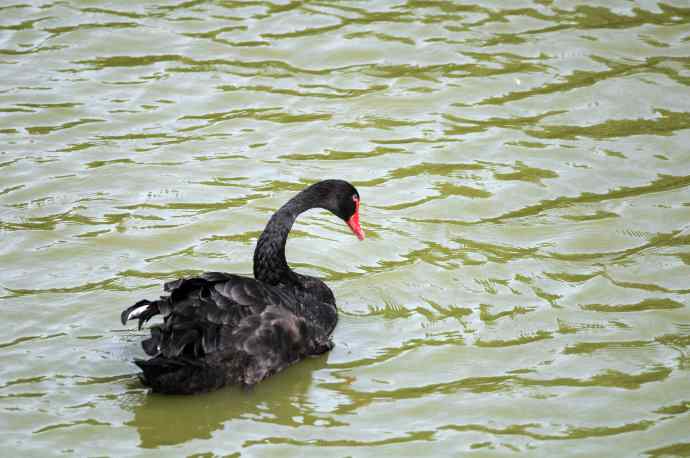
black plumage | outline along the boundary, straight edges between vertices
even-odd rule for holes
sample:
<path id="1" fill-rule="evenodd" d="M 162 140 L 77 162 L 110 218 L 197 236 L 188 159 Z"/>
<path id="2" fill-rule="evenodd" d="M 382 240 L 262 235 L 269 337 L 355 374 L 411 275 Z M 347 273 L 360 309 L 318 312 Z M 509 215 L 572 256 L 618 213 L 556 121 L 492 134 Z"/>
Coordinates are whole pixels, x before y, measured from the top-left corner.
<path id="1" fill-rule="evenodd" d="M 151 336 L 142 342 L 143 350 L 152 358 L 134 361 L 142 370 L 141 380 L 156 392 L 190 394 L 212 390 L 228 384 L 253 385 L 307 356 L 321 354 L 330 350 L 333 346 L 330 336 L 337 323 L 337 310 L 333 293 L 322 280 L 293 272 L 285 260 L 285 245 L 287 237 L 297 216 L 310 208 L 325 208 L 346 221 L 358 238 L 363 238 L 358 218 L 359 194 L 351 184 L 341 180 L 326 180 L 308 187 L 282 206 L 271 218 L 258 240 L 254 255 L 254 278 L 219 272 L 208 272 L 196 277 L 174 280 L 163 285 L 167 294 L 155 301 L 141 300 L 121 313 L 122 324 L 137 319 L 139 328 L 155 315 L 161 314 L 164 322 L 151 327 Z"/>

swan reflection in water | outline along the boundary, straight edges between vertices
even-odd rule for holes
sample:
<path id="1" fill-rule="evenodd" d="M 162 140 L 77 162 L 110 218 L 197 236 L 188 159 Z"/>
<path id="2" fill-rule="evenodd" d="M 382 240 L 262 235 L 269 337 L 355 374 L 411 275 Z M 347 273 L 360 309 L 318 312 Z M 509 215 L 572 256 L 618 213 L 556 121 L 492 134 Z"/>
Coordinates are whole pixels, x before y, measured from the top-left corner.
<path id="1" fill-rule="evenodd" d="M 256 431 L 258 423 L 263 423 L 291 427 L 314 424 L 321 426 L 335 426 L 337 422 L 326 413 L 314 411 L 315 402 L 310 401 L 310 388 L 318 371 L 327 366 L 327 356 L 310 358 L 251 388 L 242 388 L 238 386 L 229 386 L 213 392 L 194 396 L 178 396 L 162 395 L 135 389 L 141 386 L 138 381 L 132 380 L 130 393 L 120 398 L 124 409 L 133 411 L 135 417 L 126 424 L 137 429 L 140 439 L 139 447 L 148 449 L 185 443 L 195 439 L 209 439 L 218 431 L 228 428 L 236 429 L 243 428 L 242 423 L 247 422 L 247 431 Z M 248 433 L 245 440 L 260 438 Z"/>

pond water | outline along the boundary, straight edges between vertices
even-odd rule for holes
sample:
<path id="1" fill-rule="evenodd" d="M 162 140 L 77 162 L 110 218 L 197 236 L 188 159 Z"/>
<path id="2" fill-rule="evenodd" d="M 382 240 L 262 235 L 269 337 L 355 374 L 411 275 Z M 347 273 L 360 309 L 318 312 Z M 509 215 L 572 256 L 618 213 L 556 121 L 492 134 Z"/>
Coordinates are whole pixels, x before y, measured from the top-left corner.
<path id="1" fill-rule="evenodd" d="M 690 455 L 690 9 L 686 1 L 373 1 L 190 1 L 184 2 L 32 1 L 0 6 L 0 308 L 3 320 L 0 342 L 0 423 L 7 456 L 515 456 Z M 142 298 L 157 298 L 164 281 L 211 270 L 250 274 L 254 242 L 272 212 L 304 186 L 325 177 L 348 179 L 360 190 L 365 241 L 360 243 L 331 213 L 312 211 L 299 219 L 288 245 L 288 259 L 296 270 L 325 278 L 336 294 L 341 313 L 332 353 L 294 366 L 250 391 L 230 387 L 205 396 L 183 397 L 151 395 L 138 381 L 132 360 L 144 354 L 138 345 L 147 331 L 119 325 L 119 311 Z"/>

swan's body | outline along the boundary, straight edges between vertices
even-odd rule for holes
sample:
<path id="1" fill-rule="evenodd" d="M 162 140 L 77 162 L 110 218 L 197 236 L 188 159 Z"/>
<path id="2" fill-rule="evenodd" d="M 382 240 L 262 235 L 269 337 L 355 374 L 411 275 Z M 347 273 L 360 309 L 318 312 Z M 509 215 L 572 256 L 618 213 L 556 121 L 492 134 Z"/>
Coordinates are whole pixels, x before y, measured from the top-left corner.
<path id="1" fill-rule="evenodd" d="M 181 279 L 165 284 L 164 289 L 169 294 L 156 301 L 142 300 L 122 312 L 122 323 L 138 318 L 140 326 L 158 313 L 165 319 L 162 324 L 151 327 L 151 337 L 142 343 L 144 351 L 153 358 L 135 361 L 143 371 L 142 382 L 158 392 L 188 394 L 212 390 L 228 384 L 253 385 L 307 356 L 321 354 L 330 350 L 333 346 L 330 336 L 337 322 L 337 311 L 333 293 L 324 282 L 316 278 L 298 274 L 291 270 L 285 259 L 285 241 L 298 214 L 315 207 L 326 208 L 346 221 L 359 238 L 364 238 L 358 220 L 359 193 L 349 183 L 338 180 L 325 180 L 309 187 L 290 200 L 273 215 L 259 239 L 254 255 L 254 278 L 224 273 L 208 272 L 197 277 Z"/>

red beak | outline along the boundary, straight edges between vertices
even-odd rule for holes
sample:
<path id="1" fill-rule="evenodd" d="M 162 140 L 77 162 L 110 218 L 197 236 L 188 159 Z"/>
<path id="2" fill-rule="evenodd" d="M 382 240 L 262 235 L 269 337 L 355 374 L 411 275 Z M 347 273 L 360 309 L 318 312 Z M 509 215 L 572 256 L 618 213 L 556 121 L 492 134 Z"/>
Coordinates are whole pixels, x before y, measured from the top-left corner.
<path id="1" fill-rule="evenodd" d="M 347 222 L 348 225 L 352 231 L 357 237 L 360 240 L 364 240 L 365 236 L 360 226 L 359 219 L 359 200 L 355 198 L 355 203 L 356 207 L 354 213 Z"/>

